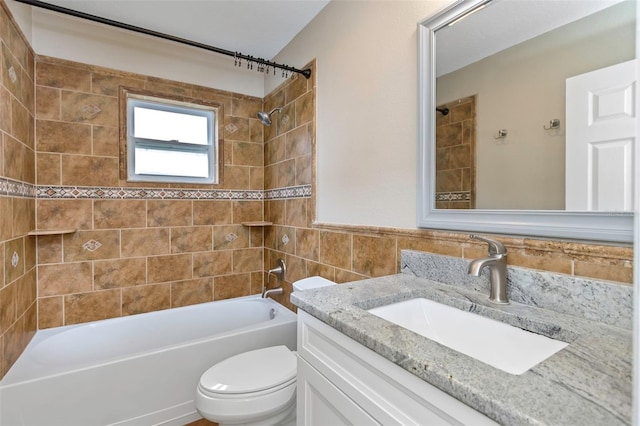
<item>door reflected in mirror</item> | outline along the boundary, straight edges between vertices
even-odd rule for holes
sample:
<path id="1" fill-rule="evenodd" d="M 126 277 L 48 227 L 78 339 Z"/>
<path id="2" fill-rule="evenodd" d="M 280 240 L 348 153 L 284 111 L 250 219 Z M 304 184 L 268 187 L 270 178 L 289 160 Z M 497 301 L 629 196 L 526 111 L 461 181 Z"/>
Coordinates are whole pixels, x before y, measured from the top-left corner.
<path id="1" fill-rule="evenodd" d="M 443 25 L 435 31 L 436 109 L 427 114 L 435 114 L 435 198 L 435 209 L 563 210 L 580 211 L 632 211 L 633 147 L 635 135 L 633 95 L 635 75 L 635 2 L 495 0 L 482 9 L 451 25 Z"/>

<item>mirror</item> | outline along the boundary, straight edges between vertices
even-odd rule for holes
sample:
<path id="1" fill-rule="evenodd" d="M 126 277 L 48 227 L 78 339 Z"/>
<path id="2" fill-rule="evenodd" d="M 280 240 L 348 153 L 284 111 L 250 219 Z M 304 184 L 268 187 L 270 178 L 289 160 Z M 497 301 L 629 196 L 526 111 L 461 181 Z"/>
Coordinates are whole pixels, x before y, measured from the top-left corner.
<path id="1" fill-rule="evenodd" d="M 635 137 L 635 81 L 637 74 L 635 63 L 635 1 L 608 1 L 462 0 L 419 24 L 420 61 L 420 118 L 418 221 L 419 227 L 609 241 L 632 241 L 633 156 Z M 596 75 L 609 69 L 617 79 L 620 73 L 616 66 L 627 67 L 631 80 L 620 81 L 605 89 L 593 82 L 593 75 L 608 82 L 615 80 L 610 74 Z M 596 140 L 586 147 L 582 141 L 593 139 L 587 117 L 600 126 L 597 131 L 613 141 Z M 619 134 L 621 128 L 632 129 L 632 134 Z M 627 120 L 621 126 L 618 119 Z"/>

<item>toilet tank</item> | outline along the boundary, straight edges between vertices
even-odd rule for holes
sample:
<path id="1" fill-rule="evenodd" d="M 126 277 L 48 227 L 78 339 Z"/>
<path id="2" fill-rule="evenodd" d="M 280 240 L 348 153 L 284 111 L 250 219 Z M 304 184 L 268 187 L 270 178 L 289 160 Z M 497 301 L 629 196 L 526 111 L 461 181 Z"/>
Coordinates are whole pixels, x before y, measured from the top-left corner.
<path id="1" fill-rule="evenodd" d="M 292 284 L 294 291 L 302 291 L 317 288 L 333 285 L 337 284 L 332 281 L 319 276 L 313 276 L 297 281 Z"/>

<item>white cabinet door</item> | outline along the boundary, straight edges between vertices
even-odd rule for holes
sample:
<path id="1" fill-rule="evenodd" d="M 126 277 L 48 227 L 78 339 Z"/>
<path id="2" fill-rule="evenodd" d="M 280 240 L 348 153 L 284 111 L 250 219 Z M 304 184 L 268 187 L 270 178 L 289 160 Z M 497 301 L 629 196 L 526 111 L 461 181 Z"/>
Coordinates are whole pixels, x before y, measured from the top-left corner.
<path id="1" fill-rule="evenodd" d="M 570 78 L 566 80 L 566 194 L 566 210 L 609 211 L 633 211 L 634 176 L 633 163 L 634 149 L 637 149 L 636 138 L 636 122 L 635 99 L 637 89 L 636 74 L 636 61 L 633 60 Z"/>
<path id="2" fill-rule="evenodd" d="M 297 426 L 336 426 L 359 425 L 380 425 L 359 406 L 319 373 L 304 360 L 299 357 L 297 371 Z"/>

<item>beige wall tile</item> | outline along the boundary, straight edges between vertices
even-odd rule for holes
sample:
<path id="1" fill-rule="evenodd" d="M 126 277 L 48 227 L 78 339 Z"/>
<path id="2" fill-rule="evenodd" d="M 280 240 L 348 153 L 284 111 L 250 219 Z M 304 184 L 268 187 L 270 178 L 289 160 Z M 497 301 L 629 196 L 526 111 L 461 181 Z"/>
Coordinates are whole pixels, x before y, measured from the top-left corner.
<path id="1" fill-rule="evenodd" d="M 31 198 L 21 198 L 17 197 L 13 199 L 13 236 L 21 236 L 26 234 L 35 228 L 35 199 Z"/>
<path id="2" fill-rule="evenodd" d="M 87 93 L 72 92 L 63 90 L 61 100 L 61 117 L 63 121 L 71 122 L 112 126 L 118 126 L 118 99 L 115 97 L 111 97 L 87 94 Z"/>
<path id="3" fill-rule="evenodd" d="M 224 179 L 220 185 L 221 189 L 235 189 L 239 190 L 244 189 L 250 189 L 250 168 L 245 166 L 237 166 L 225 165 L 224 170 Z"/>
<path id="4" fill-rule="evenodd" d="M 40 297 L 38 300 L 38 328 L 43 329 L 57 327 L 64 325 L 63 310 L 63 296 L 55 296 L 53 297 Z"/>
<path id="5" fill-rule="evenodd" d="M 249 118 L 236 117 L 228 115 L 224 117 L 224 140 L 248 141 L 250 139 L 249 128 Z"/>
<path id="6" fill-rule="evenodd" d="M 275 164 L 286 159 L 286 136 L 282 135 L 264 144 L 264 165 L 266 166 Z"/>
<path id="7" fill-rule="evenodd" d="M 68 295 L 64 297 L 64 305 L 65 325 L 80 323 L 104 319 L 117 317 L 121 316 L 121 294 L 119 289 L 99 291 L 89 293 L 75 294 Z"/>
<path id="8" fill-rule="evenodd" d="M 304 155 L 311 154 L 312 150 L 312 142 L 311 125 L 303 125 L 286 134 L 286 158 L 292 158 Z"/>
<path id="9" fill-rule="evenodd" d="M 27 311 L 31 306 L 35 304 L 37 297 L 36 270 L 32 267 L 28 272 L 19 278 L 16 282 L 16 300 L 17 312 L 23 313 Z"/>
<path id="10" fill-rule="evenodd" d="M 263 250 L 260 248 L 250 248 L 252 249 L 233 250 L 233 272 L 237 274 L 238 273 L 261 271 L 265 269 L 263 263 Z"/>
<path id="11" fill-rule="evenodd" d="M 64 244 L 63 256 L 64 262 L 72 262 L 88 260 L 107 259 L 111 259 L 120 257 L 120 230 L 105 230 L 103 231 L 81 231 L 71 234 L 67 234 L 63 236 L 63 246 Z"/>
<path id="12" fill-rule="evenodd" d="M 532 250 L 516 249 L 508 249 L 507 261 L 509 265 L 523 267 L 533 269 L 543 269 L 547 271 L 568 274 L 572 274 L 572 259 L 566 255 L 557 253 L 553 256 L 549 256 L 549 253 L 541 252 Z M 486 247 L 485 249 L 485 253 L 481 255 L 482 257 L 486 256 Z"/>
<path id="13" fill-rule="evenodd" d="M 237 224 L 244 222 L 261 221 L 263 218 L 263 206 L 261 201 L 233 201 L 233 222 Z"/>
<path id="14" fill-rule="evenodd" d="M 9 133 L 11 130 L 11 94 L 8 90 L 1 86 L 0 87 L 0 130 Z"/>
<path id="15" fill-rule="evenodd" d="M 212 228 L 209 226 L 199 226 L 195 227 L 185 227 L 171 228 L 171 253 L 181 253 L 196 252 L 212 250 L 213 246 Z"/>
<path id="16" fill-rule="evenodd" d="M 0 197 L 0 217 L 5 218 L 13 218 L 13 197 Z M 0 242 L 11 238 L 13 234 L 12 228 L 13 224 L 13 220 L 0 220 Z"/>
<path id="17" fill-rule="evenodd" d="M 130 258 L 128 259 L 122 259 L 98 261 L 94 262 L 94 270 L 93 274 L 94 288 L 98 290 L 129 287 L 141 285 L 146 283 L 146 258 Z"/>
<path id="18" fill-rule="evenodd" d="M 344 233 L 340 233 L 328 231 L 320 231 L 320 263 L 324 263 L 333 266 L 344 269 L 351 270 L 352 255 L 351 250 L 351 235 Z"/>
<path id="19" fill-rule="evenodd" d="M 397 273 L 396 244 L 395 239 L 390 238 L 353 235 L 353 271 L 368 276 L 374 277 L 394 274 Z"/>
<path id="20" fill-rule="evenodd" d="M 62 235 L 47 235 L 43 236 L 38 236 L 37 251 L 37 260 L 39 265 L 54 263 L 62 263 Z"/>
<path id="21" fill-rule="evenodd" d="M 15 282 L 0 289 L 0 335 L 5 333 L 17 319 L 17 304 L 16 300 L 17 296 L 17 286 Z"/>
<path id="22" fill-rule="evenodd" d="M 142 313 L 167 309 L 171 307 L 170 300 L 170 294 L 171 286 L 168 282 L 167 284 L 147 285 L 122 289 L 122 315 L 129 315 Z"/>
<path id="23" fill-rule="evenodd" d="M 61 185 L 61 156 L 58 154 L 38 153 L 36 162 L 37 172 L 37 185 Z"/>
<path id="24" fill-rule="evenodd" d="M 263 166 L 263 146 L 261 143 L 241 142 L 233 142 L 233 164 L 237 165 L 254 166 Z"/>
<path id="25" fill-rule="evenodd" d="M 92 143 L 93 155 L 106 156 L 118 157 L 119 153 L 119 135 L 118 128 L 114 126 L 94 126 L 92 128 L 92 132 L 93 138 Z"/>
<path id="26" fill-rule="evenodd" d="M 98 229 L 123 228 L 138 228 L 146 226 L 146 220 L 147 202 L 144 200 L 94 200 L 94 227 Z"/>
<path id="27" fill-rule="evenodd" d="M 29 110 L 16 99 L 12 97 L 11 110 L 12 136 L 14 137 L 27 146 L 33 148 L 34 146 L 33 117 Z"/>
<path id="28" fill-rule="evenodd" d="M 251 290 L 251 274 L 246 273 L 240 274 L 228 275 L 214 278 L 214 300 L 220 300 L 249 295 Z"/>
<path id="29" fill-rule="evenodd" d="M 250 236 L 249 228 L 241 225 L 229 225 L 225 226 L 213 226 L 214 244 L 214 250 L 223 250 L 236 249 L 249 248 L 250 244 L 249 240 Z"/>
<path id="30" fill-rule="evenodd" d="M 586 261 L 578 260 L 574 262 L 574 274 L 580 276 L 604 280 L 608 280 L 631 284 L 633 283 L 633 267 L 631 261 L 623 261 L 599 262 L 594 260 Z"/>
<path id="31" fill-rule="evenodd" d="M 231 104 L 231 113 L 235 116 L 240 117 L 251 118 L 255 118 L 257 114 L 262 108 L 262 100 L 258 98 L 244 98 L 233 98 Z"/>
<path id="32" fill-rule="evenodd" d="M 22 276 L 25 272 L 24 240 L 24 238 L 20 237 L 5 242 L 4 258 L 5 284 L 9 284 Z"/>
<path id="33" fill-rule="evenodd" d="M 158 283 L 183 280 L 192 278 L 192 256 L 189 254 L 182 254 L 178 255 L 160 256 L 149 257 L 147 260 L 147 265 L 148 283 Z"/>
<path id="34" fill-rule="evenodd" d="M 171 307 L 178 307 L 213 301 L 213 278 L 201 278 L 203 279 L 198 279 L 171 283 Z"/>
<path id="35" fill-rule="evenodd" d="M 144 86 L 144 79 L 137 77 L 133 74 L 121 73 L 103 73 L 94 71 L 92 74 L 92 91 L 97 94 L 109 96 L 118 96 L 119 92 L 119 87 L 122 86 L 134 88 L 140 88 Z"/>
<path id="36" fill-rule="evenodd" d="M 314 105 L 314 96 L 313 92 L 309 92 L 296 99 L 295 104 L 295 108 L 296 114 L 295 118 L 296 126 L 311 122 L 315 116 Z"/>
<path id="37" fill-rule="evenodd" d="M 90 262 L 80 262 L 76 263 L 72 263 L 49 265 L 38 265 L 38 293 L 39 297 L 43 297 L 75 293 L 88 292 L 92 290 L 92 266 Z"/>
<path id="38" fill-rule="evenodd" d="M 276 226 L 275 229 L 275 249 L 286 253 L 293 254 L 295 253 L 296 241 L 296 231 L 294 227 L 290 227 Z"/>
<path id="39" fill-rule="evenodd" d="M 37 101 L 36 106 L 36 117 L 39 119 L 56 120 L 60 120 L 61 100 L 61 93 L 59 89 L 47 87 L 37 86 L 36 89 L 36 97 Z"/>
<path id="40" fill-rule="evenodd" d="M 232 223 L 232 201 L 211 201 L 193 200 L 193 225 L 213 225 L 228 224 Z"/>
<path id="41" fill-rule="evenodd" d="M 112 187 L 118 185 L 118 158 L 77 155 L 62 155 L 62 184 L 68 186 L 87 186 Z"/>
<path id="42" fill-rule="evenodd" d="M 193 221 L 192 206 L 192 201 L 178 200 L 149 200 L 147 206 L 147 226 L 151 227 L 172 226 L 191 226 Z"/>
<path id="43" fill-rule="evenodd" d="M 311 229 L 298 228 L 295 230 L 296 234 L 296 252 L 295 254 L 303 258 L 317 262 L 319 259 L 319 231 Z"/>
<path id="44" fill-rule="evenodd" d="M 170 251 L 170 230 L 167 228 L 150 228 L 146 229 L 123 229 L 121 232 L 121 255 L 124 257 L 149 256 L 168 254 Z"/>
<path id="45" fill-rule="evenodd" d="M 33 155 L 33 152 L 28 149 L 28 147 L 13 137 L 5 136 L 4 141 L 4 168 L 5 176 L 8 178 L 19 181 L 26 181 L 27 179 L 25 167 L 29 155 Z"/>
<path id="46" fill-rule="evenodd" d="M 72 66 L 67 66 L 57 63 L 50 63 L 39 61 L 36 66 L 36 78 L 38 86 L 46 86 L 71 90 L 89 92 L 91 85 L 91 73 L 87 70 Z"/>
<path id="47" fill-rule="evenodd" d="M 193 277 L 211 277 L 221 275 L 227 275 L 233 273 L 233 251 L 229 250 L 219 250 L 213 251 L 193 254 Z"/>
<path id="48" fill-rule="evenodd" d="M 38 136 L 38 153 L 45 152 L 55 152 L 69 154 L 91 154 L 91 127 L 85 124 L 71 123 L 66 123 L 61 121 L 41 120 L 36 120 L 36 132 Z"/>
<path id="49" fill-rule="evenodd" d="M 306 199 L 302 198 L 297 198 L 295 199 L 290 199 L 286 200 L 286 223 L 288 226 L 301 227 L 305 227 L 307 220 L 307 206 Z"/>
<path id="50" fill-rule="evenodd" d="M 37 201 L 37 220 L 36 224 L 38 229 L 62 229 L 67 228 L 90 229 L 92 224 L 91 217 L 92 202 L 89 200 L 45 200 L 41 199 Z"/>

